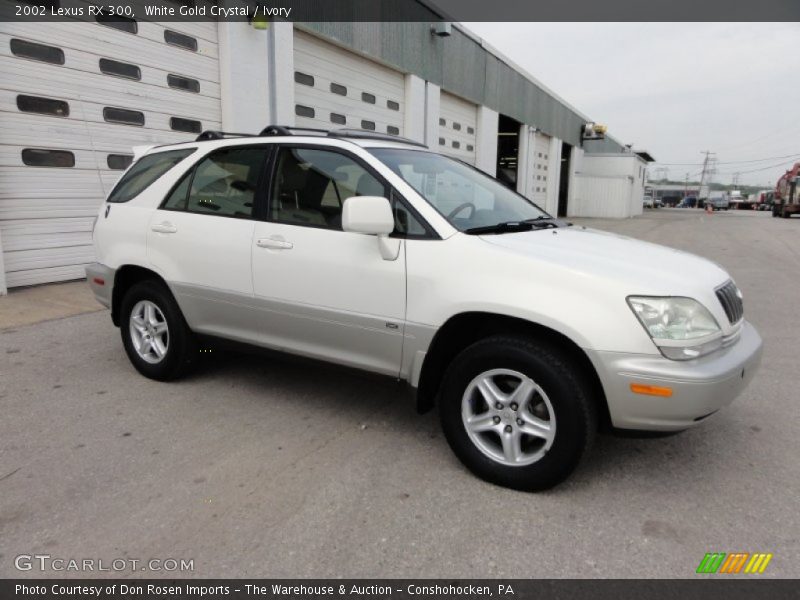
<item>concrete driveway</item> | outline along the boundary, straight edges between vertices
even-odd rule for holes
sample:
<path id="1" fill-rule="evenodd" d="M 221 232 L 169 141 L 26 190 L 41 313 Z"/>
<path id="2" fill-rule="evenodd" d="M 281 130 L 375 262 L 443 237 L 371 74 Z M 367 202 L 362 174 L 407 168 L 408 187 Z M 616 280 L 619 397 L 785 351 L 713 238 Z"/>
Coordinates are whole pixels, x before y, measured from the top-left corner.
<path id="1" fill-rule="evenodd" d="M 15 556 L 41 554 L 67 559 L 193 559 L 193 572 L 140 572 L 146 576 L 243 577 L 692 577 L 706 551 L 774 553 L 764 577 L 797 577 L 800 573 L 800 424 L 797 303 L 800 296 L 800 222 L 749 212 L 706 215 L 697 210 L 661 210 L 625 222 L 576 220 L 585 224 L 696 252 L 717 261 L 732 273 L 745 295 L 746 313 L 765 339 L 764 365 L 740 400 L 698 428 L 670 438 L 639 440 L 602 436 L 573 478 L 553 491 L 533 495 L 506 490 L 478 481 L 458 463 L 441 435 L 436 414 L 417 415 L 407 391 L 397 383 L 365 374 L 280 356 L 212 355 L 205 370 L 178 383 L 164 384 L 142 379 L 129 364 L 106 311 L 6 329 L 0 333 L 0 577 L 42 576 L 38 570 L 21 573 L 14 568 Z M 45 575 L 78 576 L 82 573 L 46 571 Z"/>

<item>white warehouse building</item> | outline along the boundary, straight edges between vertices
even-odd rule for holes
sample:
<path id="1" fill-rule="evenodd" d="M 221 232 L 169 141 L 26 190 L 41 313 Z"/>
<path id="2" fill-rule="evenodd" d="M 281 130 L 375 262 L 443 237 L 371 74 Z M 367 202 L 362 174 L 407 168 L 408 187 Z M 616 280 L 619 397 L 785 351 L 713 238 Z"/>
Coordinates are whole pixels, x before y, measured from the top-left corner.
<path id="1" fill-rule="evenodd" d="M 471 164 L 497 177 L 554 215 L 628 217 L 640 213 L 647 153 L 634 153 L 611 138 L 582 141 L 583 125 L 592 121 L 464 27 L 454 23 L 447 37 L 431 31 L 438 16 L 431 12 L 431 23 L 272 23 L 264 30 L 243 22 L 154 22 L 119 19 L 112 22 L 0 22 L 0 131 L 0 289 L 81 278 L 93 257 L 91 230 L 98 208 L 133 156 L 133 146 L 193 140 L 204 129 L 256 134 L 269 124 L 319 128 L 352 127 L 407 137 Z"/>

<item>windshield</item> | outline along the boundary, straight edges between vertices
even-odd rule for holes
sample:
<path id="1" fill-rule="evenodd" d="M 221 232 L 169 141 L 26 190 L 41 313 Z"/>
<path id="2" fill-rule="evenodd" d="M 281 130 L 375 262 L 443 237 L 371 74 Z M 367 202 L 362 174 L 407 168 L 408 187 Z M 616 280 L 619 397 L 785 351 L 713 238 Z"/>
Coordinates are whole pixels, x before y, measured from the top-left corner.
<path id="1" fill-rule="evenodd" d="M 463 231 L 495 226 L 502 223 L 547 219 L 552 217 L 531 202 L 480 171 L 456 160 L 432 152 L 390 148 L 374 148 L 369 151 L 400 176 L 457 229 Z"/>

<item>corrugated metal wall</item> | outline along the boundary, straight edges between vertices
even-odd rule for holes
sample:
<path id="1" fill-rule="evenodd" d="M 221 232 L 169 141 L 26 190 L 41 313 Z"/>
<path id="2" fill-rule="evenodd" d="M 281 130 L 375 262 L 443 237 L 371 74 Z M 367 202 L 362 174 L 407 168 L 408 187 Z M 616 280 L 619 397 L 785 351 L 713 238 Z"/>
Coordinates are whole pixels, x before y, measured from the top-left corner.
<path id="1" fill-rule="evenodd" d="M 411 73 L 440 86 L 444 90 L 490 108 L 574 145 L 580 144 L 580 129 L 585 120 L 577 113 L 510 66 L 489 52 L 468 35 L 453 27 L 451 36 L 443 38 L 431 35 L 430 28 L 436 17 L 431 11 L 431 22 L 383 22 L 377 23 L 321 22 L 297 24 L 302 27 L 407 73 Z M 621 146 L 611 138 L 601 141 L 588 142 L 585 148 L 589 152 L 613 152 L 621 150 Z M 407 2 L 418 10 L 420 5 L 411 1 Z"/>

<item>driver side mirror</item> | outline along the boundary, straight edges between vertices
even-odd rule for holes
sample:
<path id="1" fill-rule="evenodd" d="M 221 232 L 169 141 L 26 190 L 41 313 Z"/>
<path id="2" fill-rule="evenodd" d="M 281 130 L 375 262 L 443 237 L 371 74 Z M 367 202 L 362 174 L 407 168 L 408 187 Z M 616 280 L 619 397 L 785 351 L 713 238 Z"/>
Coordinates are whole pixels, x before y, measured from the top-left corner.
<path id="1" fill-rule="evenodd" d="M 389 200 L 378 196 L 356 196 L 345 199 L 342 217 L 342 226 L 344 231 L 366 234 L 379 235 L 389 235 L 394 229 L 394 218 Z"/>
<path id="2" fill-rule="evenodd" d="M 387 237 L 394 231 L 395 223 L 393 212 L 389 200 L 378 196 L 356 196 L 345 199 L 342 215 L 342 229 L 347 232 L 366 234 L 378 236 L 378 246 L 383 259 L 393 261 L 399 256 L 400 240 Z"/>

